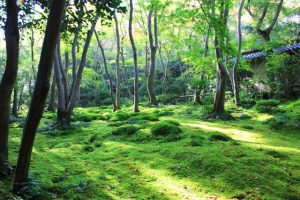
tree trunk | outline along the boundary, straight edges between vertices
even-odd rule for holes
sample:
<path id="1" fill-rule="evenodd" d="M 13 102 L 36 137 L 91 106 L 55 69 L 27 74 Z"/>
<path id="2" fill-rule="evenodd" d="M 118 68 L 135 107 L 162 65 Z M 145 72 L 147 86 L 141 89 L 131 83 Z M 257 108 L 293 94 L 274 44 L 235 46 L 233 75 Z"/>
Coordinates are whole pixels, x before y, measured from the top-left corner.
<path id="1" fill-rule="evenodd" d="M 21 143 L 19 153 L 13 187 L 13 193 L 17 195 L 22 187 L 21 183 L 27 180 L 29 171 L 31 155 L 37 129 L 40 121 L 42 117 L 50 85 L 50 80 L 53 63 L 55 49 L 58 39 L 61 21 L 62 21 L 62 17 L 65 6 L 65 0 L 53 0 L 52 3 L 47 22 L 47 28 L 46 26 L 45 36 L 42 48 L 40 60 L 38 70 L 37 78 L 33 95 L 26 122 L 23 130 L 23 134 Z"/>
<path id="2" fill-rule="evenodd" d="M 150 11 L 148 17 L 148 32 L 150 48 L 150 67 L 148 75 L 147 86 L 148 93 L 150 101 L 150 105 L 157 106 L 158 106 L 158 104 L 154 90 L 155 89 L 154 84 L 154 80 L 156 60 L 156 55 L 158 43 L 158 37 L 157 39 L 158 34 L 157 25 L 157 18 L 155 15 L 154 20 L 154 38 L 153 40 L 152 25 L 152 19 L 153 11 Z"/>
<path id="3" fill-rule="evenodd" d="M 217 117 L 218 117 L 224 114 L 225 110 L 224 111 L 225 99 L 225 95 L 227 80 L 227 75 L 228 75 L 227 71 L 225 67 L 222 63 L 222 55 L 221 50 L 219 47 L 219 42 L 217 38 L 219 36 L 215 36 L 215 42 L 214 42 L 216 50 L 215 50 L 217 61 L 217 77 L 216 92 L 214 106 L 214 112 L 216 116 Z"/>
<path id="4" fill-rule="evenodd" d="M 50 95 L 49 102 L 48 111 L 52 111 L 51 112 L 55 111 L 55 104 L 56 90 L 56 86 L 55 75 L 53 75 L 53 77 L 51 85 Z"/>
<path id="5" fill-rule="evenodd" d="M 72 113 L 77 99 L 78 99 L 81 81 L 84 68 L 85 67 L 87 54 L 92 36 L 94 32 L 96 24 L 98 20 L 99 17 L 100 16 L 96 15 L 93 21 L 90 29 L 88 32 L 87 36 L 82 53 L 80 64 L 78 70 L 76 77 L 75 83 L 72 84 L 69 101 L 67 105 L 66 112 L 68 113 Z"/>
<path id="6" fill-rule="evenodd" d="M 22 99 L 24 87 L 25 83 L 23 83 L 21 87 L 21 88 L 18 100 L 18 106 L 17 110 L 19 111 L 21 108 L 23 101 Z"/>
<path id="7" fill-rule="evenodd" d="M 105 73 L 109 81 L 109 85 L 111 100 L 112 98 L 113 107 L 113 111 L 116 111 L 116 106 L 114 96 L 113 86 L 112 79 L 108 71 L 106 58 L 103 46 L 102 45 L 96 32 L 95 30 L 96 39 L 102 55 L 103 60 L 104 68 Z"/>
<path id="8" fill-rule="evenodd" d="M 121 50 L 121 57 L 123 70 L 123 74 L 124 80 L 123 80 L 125 83 L 127 87 L 127 91 L 129 99 L 130 98 L 132 98 L 132 94 L 129 83 L 128 78 L 126 66 L 125 61 L 124 54 L 124 50 L 122 45 Z"/>
<path id="9" fill-rule="evenodd" d="M 120 76 L 121 78 L 120 63 L 120 50 L 121 52 L 120 44 L 120 38 L 118 22 L 117 17 L 115 12 L 114 15 L 115 26 L 116 36 L 117 48 L 116 65 L 116 95 L 115 99 L 116 103 L 116 110 L 121 110 L 121 102 L 120 97 L 121 93 Z"/>
<path id="10" fill-rule="evenodd" d="M 199 105 L 201 104 L 201 97 L 200 96 L 201 92 L 197 89 L 195 89 L 194 92 L 194 104 Z"/>
<path id="11" fill-rule="evenodd" d="M 130 8 L 129 25 L 129 35 L 132 48 L 133 55 L 134 67 L 135 76 L 134 79 L 134 106 L 133 111 L 135 112 L 139 112 L 139 102 L 138 85 L 138 80 L 139 74 L 137 58 L 137 52 L 134 40 L 134 38 L 132 30 L 133 12 L 133 0 L 130 0 Z"/>
<path id="12" fill-rule="evenodd" d="M 18 8 L 15 1 L 7 0 L 6 3 L 6 7 L 7 17 L 5 25 L 6 54 L 7 55 L 6 64 L 5 70 L 0 84 L 0 175 L 3 175 L 5 177 L 12 173 L 12 169 L 9 162 L 8 155 L 8 149 L 9 121 L 10 109 L 11 97 L 17 74 L 18 67 L 19 47 L 19 41 L 18 18 Z"/>
<path id="13" fill-rule="evenodd" d="M 18 110 L 18 88 L 17 83 L 15 83 L 13 97 L 13 102 L 12 111 L 12 115 L 17 118 L 18 116 L 18 112 L 17 114 Z"/>
<path id="14" fill-rule="evenodd" d="M 233 65 L 232 80 L 232 84 L 234 96 L 236 106 L 240 106 L 241 103 L 239 91 L 239 85 L 237 75 L 237 69 L 239 62 L 239 57 L 241 53 L 242 39 L 241 21 L 242 10 L 244 5 L 245 0 L 241 0 L 239 9 L 238 14 L 237 24 L 238 36 L 238 54 L 235 60 L 234 67 Z"/>

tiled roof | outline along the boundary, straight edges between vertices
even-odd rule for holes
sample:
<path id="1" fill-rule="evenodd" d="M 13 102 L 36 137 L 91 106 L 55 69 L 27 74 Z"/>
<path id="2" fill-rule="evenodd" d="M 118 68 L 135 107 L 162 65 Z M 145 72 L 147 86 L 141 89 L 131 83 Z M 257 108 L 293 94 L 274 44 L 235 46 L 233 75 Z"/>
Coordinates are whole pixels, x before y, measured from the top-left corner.
<path id="1" fill-rule="evenodd" d="M 273 53 L 277 54 L 287 51 L 293 51 L 295 49 L 300 49 L 300 43 L 298 43 L 293 45 L 281 47 L 273 50 Z M 267 55 L 267 53 L 263 52 L 256 52 L 254 53 L 244 54 L 242 57 L 242 59 L 246 60 L 251 59 L 262 57 L 266 57 Z"/>

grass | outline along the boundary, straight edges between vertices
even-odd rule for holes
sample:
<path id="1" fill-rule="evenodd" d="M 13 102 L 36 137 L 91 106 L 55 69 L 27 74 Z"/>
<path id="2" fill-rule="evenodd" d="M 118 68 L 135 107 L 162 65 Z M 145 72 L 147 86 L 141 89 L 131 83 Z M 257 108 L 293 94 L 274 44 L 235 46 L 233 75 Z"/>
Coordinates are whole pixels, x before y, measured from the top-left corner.
<path id="1" fill-rule="evenodd" d="M 134 114 L 130 112 L 131 108 L 123 108 L 124 112 L 128 114 L 126 119 L 124 116 L 112 117 L 110 109 L 92 108 L 78 109 L 81 113 L 92 112 L 107 117 L 88 121 L 77 121 L 72 123 L 72 130 L 66 131 L 55 131 L 51 134 L 38 134 L 33 152 L 31 171 L 31 176 L 39 180 L 40 186 L 44 190 L 42 199 L 48 200 L 51 196 L 57 199 L 82 199 L 101 200 L 112 199 L 116 200 L 131 199 L 145 200 L 150 199 L 166 200 L 199 199 L 288 199 L 292 200 L 299 199 L 300 193 L 300 136 L 298 131 L 289 129 L 275 130 L 264 122 L 273 116 L 242 109 L 242 114 L 246 114 L 252 117 L 229 121 L 200 121 L 201 113 L 198 108 L 186 105 L 180 105 L 163 108 L 142 108 L 140 114 Z M 152 135 L 150 128 L 163 121 L 174 123 L 180 122 L 182 132 L 176 140 L 166 140 L 166 138 L 158 138 Z M 135 130 L 135 134 L 113 135 L 112 132 L 121 129 L 111 125 L 121 118 L 127 123 L 132 116 L 138 123 L 143 121 L 143 126 L 138 125 L 140 130 Z M 10 136 L 10 153 L 12 162 L 15 163 L 22 130 L 15 125 Z M 290 103 L 285 106 L 297 112 L 300 104 Z M 0 188 L 9 189 L 11 182 L 0 182 Z M 43 119 L 42 127 L 51 120 L 51 114 L 47 114 L 48 119 Z M 166 111 L 173 113 L 161 116 L 157 113 Z M 158 116 L 161 122 L 144 120 L 153 119 Z M 194 112 L 187 112 L 188 108 Z"/>

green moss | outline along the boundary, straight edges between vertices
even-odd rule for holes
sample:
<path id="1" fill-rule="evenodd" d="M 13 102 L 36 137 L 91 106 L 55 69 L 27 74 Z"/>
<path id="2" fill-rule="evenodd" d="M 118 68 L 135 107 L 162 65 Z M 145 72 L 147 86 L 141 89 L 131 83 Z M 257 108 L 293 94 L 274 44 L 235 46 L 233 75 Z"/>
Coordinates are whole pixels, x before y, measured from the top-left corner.
<path id="1" fill-rule="evenodd" d="M 113 131 L 112 130 L 112 135 L 132 135 L 136 133 L 139 130 L 136 126 L 132 125 L 131 125 L 127 124 L 129 125 L 124 125 L 120 127 Z"/>
<path id="2" fill-rule="evenodd" d="M 187 116 L 185 111 L 189 108 L 193 110 L 194 115 L 200 116 L 201 110 L 189 105 L 180 105 L 163 108 L 177 114 L 161 117 L 159 122 L 153 122 L 145 120 L 135 120 L 136 124 L 143 121 L 143 125 L 130 125 L 140 129 L 132 135 L 122 134 L 118 136 L 110 134 L 118 128 L 108 124 L 123 122 L 120 128 L 134 116 L 156 113 L 157 108 L 140 107 L 141 114 L 131 114 L 131 108 L 124 108 L 122 112 L 128 112 L 129 118 L 122 121 L 109 122 L 100 120 L 95 120 L 88 122 L 79 121 L 72 123 L 72 129 L 65 131 L 54 131 L 54 135 L 46 134 L 37 134 L 35 145 L 32 156 L 31 171 L 32 176 L 39 180 L 40 185 L 44 190 L 38 199 L 51 200 L 54 194 L 56 199 L 89 199 L 93 200 L 104 199 L 150 199 L 163 200 L 193 198 L 205 199 L 214 196 L 221 199 L 241 198 L 248 199 L 298 199 L 300 188 L 299 179 L 300 175 L 299 170 L 300 166 L 299 143 L 300 137 L 297 130 L 283 129 L 279 131 L 262 122 L 272 117 L 268 114 L 257 113 L 254 109 L 242 112 L 253 116 L 249 119 L 230 121 L 217 121 L 209 122 Z M 22 131 L 19 127 L 12 127 L 10 131 L 10 156 L 12 164 L 16 162 Z M 151 128 L 161 123 L 182 129 L 180 134 L 152 135 Z M 103 116 L 111 114 L 111 107 L 104 108 L 81 108 L 75 110 L 75 114 L 92 112 Z M 228 142 L 212 142 L 208 139 L 214 134 L 231 137 Z M 12 180 L 0 181 L 0 188 L 8 192 L 11 188 Z M 282 105 L 289 115 L 298 112 L 298 107 L 291 106 L 291 111 Z M 40 127 L 48 126 L 49 119 L 43 119 Z M 181 126 L 179 127 L 167 122 L 169 120 L 180 122 Z M 253 129 L 245 128 L 250 125 Z"/>
<path id="3" fill-rule="evenodd" d="M 153 135 L 158 136 L 166 136 L 172 134 L 176 135 L 177 134 L 181 133 L 182 131 L 179 127 L 173 124 L 166 122 L 158 122 L 160 123 L 156 123 L 152 128 L 151 126 L 151 131 Z"/>
<path id="4" fill-rule="evenodd" d="M 214 141 L 229 141 L 233 139 L 228 136 L 224 134 L 216 133 L 212 134 L 209 138 L 209 140 Z"/>

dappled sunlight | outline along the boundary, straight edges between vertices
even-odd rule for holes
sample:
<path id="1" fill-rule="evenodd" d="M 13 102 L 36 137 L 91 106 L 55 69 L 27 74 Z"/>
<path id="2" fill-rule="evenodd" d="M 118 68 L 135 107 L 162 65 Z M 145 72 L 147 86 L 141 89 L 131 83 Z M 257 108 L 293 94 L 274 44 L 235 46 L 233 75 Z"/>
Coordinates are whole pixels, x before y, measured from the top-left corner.
<path id="1" fill-rule="evenodd" d="M 288 153 L 300 153 L 300 149 L 289 147 L 279 146 L 275 146 L 263 144 L 255 143 L 244 143 L 244 145 L 251 147 L 253 147 L 265 149 L 280 151 Z"/>
<path id="2" fill-rule="evenodd" d="M 241 130 L 228 127 L 219 127 L 211 123 L 208 123 L 202 122 L 200 123 L 184 123 L 184 125 L 185 125 L 202 129 L 209 131 L 215 131 L 223 133 L 233 138 L 233 139 L 248 142 L 262 142 L 262 139 L 260 135 L 256 133 L 248 131 Z"/>
<path id="3" fill-rule="evenodd" d="M 197 184 L 186 179 L 179 179 L 173 176 L 167 175 L 167 173 L 161 170 L 157 170 L 148 168 L 144 165 L 142 165 L 141 167 L 140 165 L 140 170 L 143 174 L 151 177 L 152 181 L 148 183 L 150 186 L 155 188 L 158 192 L 174 197 L 171 199 L 186 200 L 192 200 L 213 199 L 225 199 L 225 197 L 217 197 L 213 195 L 204 194 Z"/>

